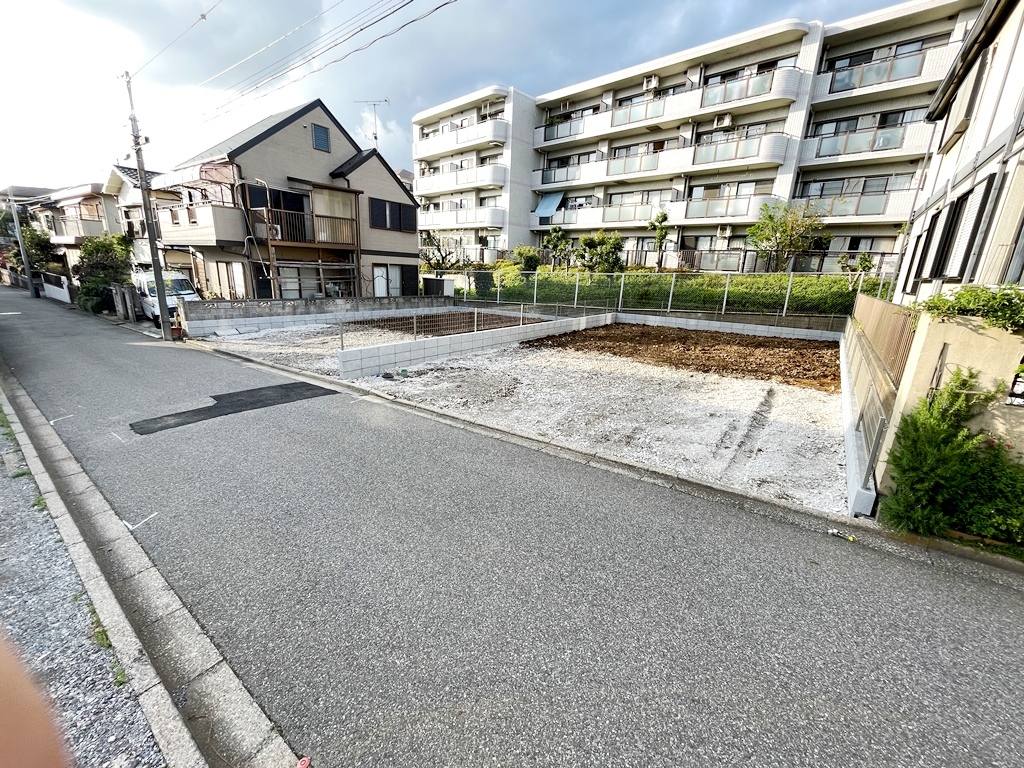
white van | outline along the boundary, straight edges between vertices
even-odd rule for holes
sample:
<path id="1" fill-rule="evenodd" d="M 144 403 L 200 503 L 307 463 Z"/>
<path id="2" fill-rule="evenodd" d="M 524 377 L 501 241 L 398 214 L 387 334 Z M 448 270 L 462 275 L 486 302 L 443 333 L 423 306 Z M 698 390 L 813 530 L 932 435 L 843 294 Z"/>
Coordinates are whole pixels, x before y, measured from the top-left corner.
<path id="1" fill-rule="evenodd" d="M 188 277 L 182 273 L 164 270 L 162 274 L 169 313 L 173 318 L 178 302 L 200 300 L 199 296 Z M 160 322 L 156 285 L 153 271 L 136 272 L 133 277 L 133 281 L 138 291 L 144 316 L 158 326 Z"/>

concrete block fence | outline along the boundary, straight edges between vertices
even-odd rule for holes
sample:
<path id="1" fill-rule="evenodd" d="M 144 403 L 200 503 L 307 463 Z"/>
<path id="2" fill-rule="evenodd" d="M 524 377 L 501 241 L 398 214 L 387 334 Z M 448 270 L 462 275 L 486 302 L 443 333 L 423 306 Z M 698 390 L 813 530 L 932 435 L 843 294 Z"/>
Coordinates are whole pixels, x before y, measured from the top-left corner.
<path id="1" fill-rule="evenodd" d="M 342 321 L 355 321 L 387 316 L 391 317 L 433 313 L 454 308 L 453 299 L 446 297 L 391 297 L 384 298 L 264 300 L 230 301 L 202 301 L 186 302 L 183 306 L 183 322 L 186 333 L 194 337 L 217 335 L 233 335 L 271 329 L 282 329 L 314 324 L 327 324 Z"/>
<path id="2" fill-rule="evenodd" d="M 706 330 L 747 335 L 839 342 L 843 337 L 843 332 L 808 328 L 780 326 L 767 326 L 754 323 L 743 323 L 650 315 L 622 313 L 615 313 L 615 322 L 679 328 L 694 330 Z"/>

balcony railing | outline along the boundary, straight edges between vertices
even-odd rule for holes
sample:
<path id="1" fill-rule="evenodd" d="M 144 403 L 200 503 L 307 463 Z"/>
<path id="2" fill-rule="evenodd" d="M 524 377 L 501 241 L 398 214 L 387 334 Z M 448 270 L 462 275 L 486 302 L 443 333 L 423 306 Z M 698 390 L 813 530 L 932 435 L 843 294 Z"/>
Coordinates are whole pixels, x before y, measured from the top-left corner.
<path id="1" fill-rule="evenodd" d="M 879 193 L 869 193 L 845 195 L 830 197 L 797 198 L 794 202 L 803 202 L 821 216 L 828 217 L 874 215 L 885 214 L 890 192 L 881 192 Z"/>
<path id="2" fill-rule="evenodd" d="M 581 117 L 565 121 L 544 126 L 544 130 L 543 141 L 551 141 L 577 135 L 582 133 L 584 125 L 584 118 Z"/>
<path id="3" fill-rule="evenodd" d="M 273 209 L 266 211 L 257 209 L 252 212 L 254 232 L 257 240 L 309 244 L 325 244 L 355 247 L 357 224 L 355 219 Z"/>
<path id="4" fill-rule="evenodd" d="M 60 221 L 62 225 L 64 236 L 73 237 L 98 236 L 103 234 L 105 230 L 104 222 L 99 218 L 85 217 L 81 218 L 61 217 Z"/>
<path id="5" fill-rule="evenodd" d="M 579 180 L 582 167 L 578 164 L 563 167 L 544 169 L 541 172 L 541 184 L 562 183 Z"/>
<path id="6" fill-rule="evenodd" d="M 421 138 L 413 144 L 413 158 L 425 158 L 441 156 L 449 152 L 466 150 L 478 145 L 485 145 L 489 143 L 503 144 L 508 140 L 509 124 L 505 119 L 493 118 L 453 130 L 435 133 Z"/>
<path id="7" fill-rule="evenodd" d="M 503 186 L 506 180 L 507 166 L 499 164 L 488 164 L 466 168 L 462 168 L 452 171 L 421 176 L 415 179 L 414 185 L 417 194 L 428 193 L 435 193 L 442 190 L 481 186 Z"/>
<path id="8" fill-rule="evenodd" d="M 773 70 L 719 83 L 705 86 L 703 90 L 702 106 L 707 107 L 770 93 L 775 70 Z"/>
<path id="9" fill-rule="evenodd" d="M 828 157 L 856 153 L 897 149 L 901 147 L 903 142 L 906 126 L 881 127 L 828 136 L 819 136 L 815 157 Z"/>
<path id="10" fill-rule="evenodd" d="M 480 227 L 502 227 L 506 224 L 507 213 L 506 208 L 493 207 L 481 207 L 467 208 L 444 211 L 434 211 L 420 212 L 418 216 L 418 225 L 422 228 L 444 229 L 451 228 Z"/>
<path id="11" fill-rule="evenodd" d="M 616 108 L 612 110 L 611 121 L 611 126 L 615 127 L 654 118 L 663 116 L 665 109 L 665 99 L 655 99 Z"/>
<path id="12" fill-rule="evenodd" d="M 643 154 L 609 159 L 607 165 L 607 175 L 611 176 L 629 173 L 635 173 L 647 171 L 653 171 L 658 169 L 660 153 L 647 153 Z"/>
<path id="13" fill-rule="evenodd" d="M 761 136 L 727 139 L 716 142 L 699 143 L 695 150 L 694 164 L 718 162 L 755 157 L 758 153 L 761 143 Z"/>
<path id="14" fill-rule="evenodd" d="M 830 92 L 834 93 L 914 77 L 921 74 L 926 52 L 918 51 L 910 53 L 894 56 L 833 71 Z"/>
<path id="15" fill-rule="evenodd" d="M 603 206 L 603 214 L 602 218 L 604 222 L 619 222 L 650 221 L 656 208 L 653 204 L 649 203 L 636 204 L 612 205 Z"/>
<path id="16" fill-rule="evenodd" d="M 686 201 L 686 218 L 710 218 L 744 216 L 748 214 L 755 196 L 738 196 L 739 197 L 730 197 L 693 199 Z M 757 196 L 755 197 L 763 198 L 768 196 Z"/>

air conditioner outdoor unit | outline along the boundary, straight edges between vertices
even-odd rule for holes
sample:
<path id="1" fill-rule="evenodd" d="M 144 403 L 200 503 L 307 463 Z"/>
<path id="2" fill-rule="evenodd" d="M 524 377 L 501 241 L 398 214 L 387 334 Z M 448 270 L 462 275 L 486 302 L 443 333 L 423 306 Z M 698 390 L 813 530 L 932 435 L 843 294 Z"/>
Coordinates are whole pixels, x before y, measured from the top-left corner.
<path id="1" fill-rule="evenodd" d="M 643 90 L 648 91 L 656 89 L 659 85 L 660 81 L 660 77 L 656 74 L 651 74 L 653 75 L 646 76 L 643 81 Z"/>
<path id="2" fill-rule="evenodd" d="M 277 224 L 271 224 L 269 227 L 270 235 L 270 239 L 277 240 L 282 240 L 282 233 L 281 226 Z"/>
<path id="3" fill-rule="evenodd" d="M 714 123 L 714 129 L 731 127 L 733 123 L 732 113 L 725 113 L 715 116 Z"/>
<path id="4" fill-rule="evenodd" d="M 732 237 L 732 225 L 719 225 L 717 234 L 718 238 L 726 239 Z"/>

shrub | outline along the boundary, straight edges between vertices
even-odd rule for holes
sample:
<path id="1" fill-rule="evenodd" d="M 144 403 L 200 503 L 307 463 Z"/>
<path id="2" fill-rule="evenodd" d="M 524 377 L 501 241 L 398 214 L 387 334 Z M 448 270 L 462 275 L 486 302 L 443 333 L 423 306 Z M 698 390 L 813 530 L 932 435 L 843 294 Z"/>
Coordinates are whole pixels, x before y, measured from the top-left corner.
<path id="1" fill-rule="evenodd" d="M 921 302 L 914 303 L 911 308 L 928 312 L 941 320 L 945 320 L 955 316 L 971 316 L 983 319 L 987 325 L 1010 331 L 1024 330 L 1024 292 L 1015 286 L 1005 285 L 994 288 L 983 286 L 969 285 L 960 289 L 951 295 L 940 294 Z"/>
<path id="2" fill-rule="evenodd" d="M 970 430 L 966 425 L 979 409 L 997 397 L 1001 390 L 980 393 L 977 388 L 978 372 L 971 370 L 964 372 L 957 368 L 947 384 L 936 391 L 930 401 L 924 398 L 899 423 L 888 461 L 895 487 L 892 493 L 881 500 L 880 513 L 884 522 L 894 528 L 927 535 L 939 535 L 950 529 L 1019 544 L 1024 543 L 1024 510 L 1019 503 L 1024 494 L 1024 468 L 1010 456 L 1010 447 L 1000 440 Z"/>
<path id="3" fill-rule="evenodd" d="M 519 244 L 513 251 L 516 260 L 519 264 L 523 272 L 536 272 L 541 263 L 541 255 L 536 247 Z"/>
<path id="4" fill-rule="evenodd" d="M 129 279 L 131 267 L 131 241 L 124 235 L 108 235 L 85 238 L 81 248 L 81 260 L 72 268 L 80 283 L 80 290 L 76 302 L 85 310 L 99 313 L 103 308 L 113 309 L 113 304 L 109 289 L 110 284 L 125 282 Z"/>

